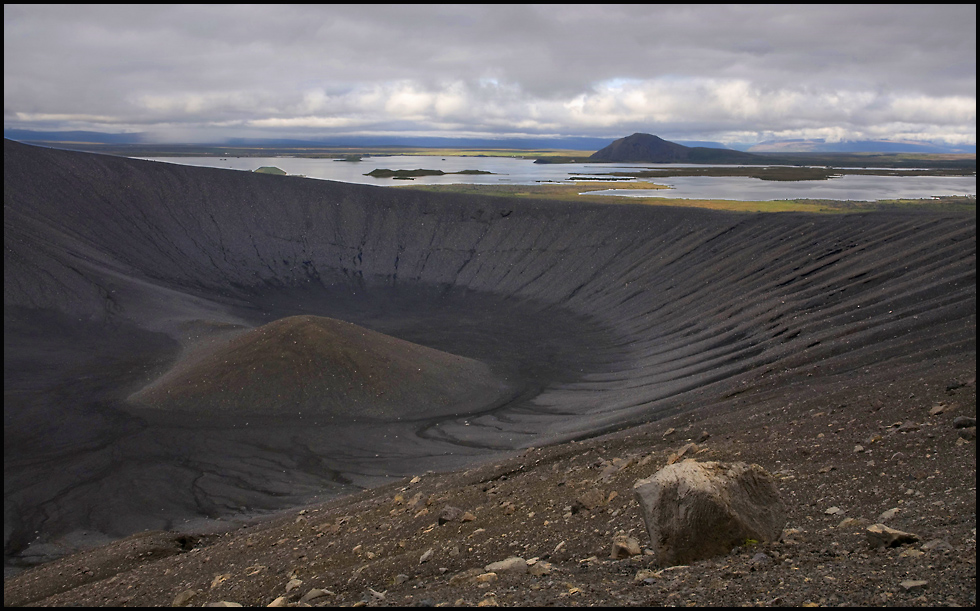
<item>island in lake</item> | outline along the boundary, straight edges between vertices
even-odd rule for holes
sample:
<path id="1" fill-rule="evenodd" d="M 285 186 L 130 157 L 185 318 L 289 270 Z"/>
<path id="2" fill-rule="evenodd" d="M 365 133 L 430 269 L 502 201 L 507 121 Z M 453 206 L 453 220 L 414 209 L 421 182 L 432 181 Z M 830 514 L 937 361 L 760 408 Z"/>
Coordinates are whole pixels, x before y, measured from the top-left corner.
<path id="1" fill-rule="evenodd" d="M 457 172 L 445 172 L 441 170 L 424 169 L 406 170 L 376 169 L 364 175 L 379 178 L 391 178 L 399 180 L 414 180 L 414 178 L 422 176 L 439 176 L 452 174 L 467 175 L 474 175 L 493 174 L 493 172 L 480 170 L 464 170 Z"/>

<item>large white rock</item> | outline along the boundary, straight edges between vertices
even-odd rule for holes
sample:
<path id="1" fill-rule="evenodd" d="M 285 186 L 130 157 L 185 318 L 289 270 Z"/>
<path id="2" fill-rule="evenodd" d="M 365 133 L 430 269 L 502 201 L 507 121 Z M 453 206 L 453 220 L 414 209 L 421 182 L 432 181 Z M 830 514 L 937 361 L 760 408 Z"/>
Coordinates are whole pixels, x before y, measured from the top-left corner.
<path id="1" fill-rule="evenodd" d="M 699 462 L 687 460 L 664 467 L 651 477 L 635 482 L 634 493 L 639 503 L 657 562 L 662 565 L 676 565 L 727 553 L 734 547 L 750 541 L 774 541 L 780 536 L 785 522 L 785 509 L 774 480 L 761 466 L 742 463 Z"/>

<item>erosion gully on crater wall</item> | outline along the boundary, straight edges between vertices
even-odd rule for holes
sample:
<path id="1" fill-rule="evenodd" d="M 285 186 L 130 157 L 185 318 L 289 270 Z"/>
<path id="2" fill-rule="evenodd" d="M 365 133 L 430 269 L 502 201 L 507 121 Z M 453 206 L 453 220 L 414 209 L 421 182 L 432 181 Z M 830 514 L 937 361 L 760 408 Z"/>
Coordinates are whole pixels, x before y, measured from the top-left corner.
<path id="1" fill-rule="evenodd" d="M 821 217 L 801 214 L 741 214 L 616 204 L 591 205 L 426 193 L 159 163 L 31 147 L 4 141 L 4 478 L 5 562 L 27 563 L 147 528 L 204 528 L 207 520 L 239 518 L 323 498 L 411 473 L 454 468 L 513 449 L 582 437 L 692 409 L 704 398 L 733 394 L 752 381 L 858 370 L 887 360 L 976 350 L 976 216 L 892 212 Z M 323 350 L 324 336 L 340 347 Z"/>

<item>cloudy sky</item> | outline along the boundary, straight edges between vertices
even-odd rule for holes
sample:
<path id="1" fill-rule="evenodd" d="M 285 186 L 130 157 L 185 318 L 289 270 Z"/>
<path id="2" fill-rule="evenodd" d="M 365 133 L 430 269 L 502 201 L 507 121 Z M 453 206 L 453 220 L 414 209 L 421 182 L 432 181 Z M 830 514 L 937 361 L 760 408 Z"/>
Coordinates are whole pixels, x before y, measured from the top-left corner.
<path id="1" fill-rule="evenodd" d="M 640 131 L 673 139 L 748 142 L 788 138 L 928 140 L 960 145 L 976 143 L 976 5 L 767 6 L 387 6 L 98 6 L 4 5 L 4 128 L 145 133 L 162 141 L 205 141 L 228 137 L 309 137 L 337 135 L 413 135 L 463 137 L 586 136 L 616 138 Z"/>

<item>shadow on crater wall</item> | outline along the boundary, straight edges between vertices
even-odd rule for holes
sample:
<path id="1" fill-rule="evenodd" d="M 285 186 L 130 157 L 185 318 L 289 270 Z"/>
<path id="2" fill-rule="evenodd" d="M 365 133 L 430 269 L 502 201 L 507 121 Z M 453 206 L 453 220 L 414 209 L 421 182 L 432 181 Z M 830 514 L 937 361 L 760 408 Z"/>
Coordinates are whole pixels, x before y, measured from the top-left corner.
<path id="1" fill-rule="evenodd" d="M 517 448 L 589 436 L 696 407 L 705 398 L 737 393 L 748 384 L 787 382 L 812 373 L 857 371 L 890 360 L 976 351 L 976 218 L 933 214 L 883 213 L 825 217 L 799 214 L 754 215 L 616 204 L 592 205 L 453 196 L 150 162 L 30 147 L 4 141 L 4 440 L 5 560 L 34 561 L 80 545 L 145 529 L 191 527 L 201 518 L 227 519 L 281 508 L 429 469 L 448 469 Z M 140 410 L 125 400 L 185 359 L 206 358 L 251 329 L 296 314 L 344 320 L 395 338 L 482 363 L 507 389 L 501 399 L 419 415 L 410 409 L 385 419 L 358 418 L 341 397 L 330 396 L 324 411 L 242 409 L 242 416 Z"/>

